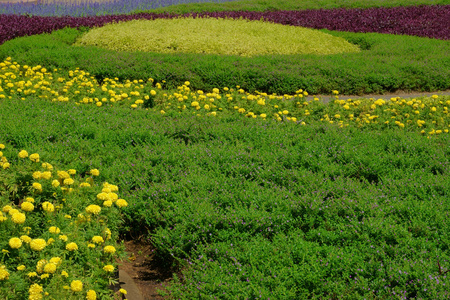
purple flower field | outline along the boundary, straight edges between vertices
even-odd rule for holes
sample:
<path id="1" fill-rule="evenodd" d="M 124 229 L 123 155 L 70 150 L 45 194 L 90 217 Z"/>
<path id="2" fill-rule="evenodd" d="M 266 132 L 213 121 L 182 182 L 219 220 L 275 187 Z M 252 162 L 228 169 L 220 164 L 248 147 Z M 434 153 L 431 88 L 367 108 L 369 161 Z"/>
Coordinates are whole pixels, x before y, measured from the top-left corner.
<path id="1" fill-rule="evenodd" d="M 450 26 L 448 26 L 448 17 L 450 13 L 450 5 L 436 6 L 420 6 L 385 8 L 317 10 L 292 11 L 250 12 L 246 11 L 226 12 L 215 12 L 194 14 L 194 16 L 203 17 L 207 16 L 221 18 L 243 18 L 251 20 L 258 20 L 262 19 L 273 22 L 288 25 L 308 27 L 309 28 L 356 32 L 371 32 L 410 35 L 445 40 L 450 40 Z M 8 40 L 18 37 L 46 33 L 66 27 L 89 27 L 102 26 L 108 23 L 138 19 L 172 18 L 180 15 L 172 14 L 139 13 L 131 15 L 116 15 L 75 17 L 71 16 L 61 17 L 50 17 L 0 14 L 0 45 Z"/>
<path id="2" fill-rule="evenodd" d="M 149 1 L 137 0 L 113 0 L 105 2 L 87 1 L 79 4 L 75 3 L 61 3 L 57 4 L 49 3 L 41 3 L 37 0 L 37 3 L 22 3 L 12 4 L 0 3 L 0 14 L 30 15 L 37 16 L 94 16 L 114 14 L 127 14 L 137 10 L 148 10 L 180 4 L 192 3 L 214 2 L 221 3 L 233 0 L 153 0 Z"/>

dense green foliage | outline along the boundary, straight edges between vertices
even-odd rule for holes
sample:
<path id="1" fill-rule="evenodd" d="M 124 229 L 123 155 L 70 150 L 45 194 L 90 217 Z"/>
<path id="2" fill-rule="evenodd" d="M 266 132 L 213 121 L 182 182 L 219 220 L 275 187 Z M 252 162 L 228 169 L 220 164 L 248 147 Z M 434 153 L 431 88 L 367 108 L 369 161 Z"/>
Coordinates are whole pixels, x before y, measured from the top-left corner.
<path id="1" fill-rule="evenodd" d="M 181 117 L 169 119 L 144 110 L 131 111 L 123 107 L 74 106 L 68 103 L 49 103 L 38 99 L 25 101 L 12 99 L 0 102 L 1 119 L 0 134 L 13 149 L 30 148 L 55 159 L 50 163 L 61 164 L 84 171 L 95 165 L 101 170 L 100 180 L 116 181 L 131 205 L 125 209 L 127 220 L 124 230 L 142 234 L 142 227 L 148 228 L 161 260 L 191 261 L 192 266 L 186 270 L 184 284 L 175 284 L 171 289 L 176 297 L 189 298 L 226 293 L 227 298 L 264 296 L 284 299 L 340 295 L 354 298 L 372 295 L 373 289 L 381 297 L 398 293 L 411 297 L 442 298 L 449 283 L 445 276 L 439 276 L 438 258 L 443 269 L 448 268 L 449 226 L 447 219 L 449 190 L 449 158 L 449 134 L 428 138 L 396 129 L 388 130 L 342 128 L 317 122 L 308 126 L 251 119 Z M 192 285 L 200 290 L 192 294 Z"/>
<path id="2" fill-rule="evenodd" d="M 22 65 L 40 65 L 48 69 L 61 68 L 57 77 L 79 68 L 92 74 L 99 80 L 117 77 L 117 81 L 154 78 L 156 82 L 166 81 L 156 96 L 155 108 L 130 107 L 131 102 L 83 105 L 75 96 L 65 103 L 19 93 L 18 78 L 11 72 L 1 79 L 4 87 L 0 101 L 0 142 L 6 145 L 5 155 L 25 149 L 38 153 L 50 163 L 85 174 L 94 167 L 100 170 L 99 182 L 107 181 L 119 185 L 120 195 L 128 201 L 121 233 L 143 236 L 156 247 L 156 259 L 181 271 L 167 288 L 170 299 L 449 299 L 450 225 L 448 216 L 450 209 L 450 172 L 449 97 L 434 97 L 377 104 L 351 105 L 356 102 L 306 105 L 297 109 L 306 116 L 306 107 L 312 111 L 305 124 L 290 120 L 281 112 L 278 121 L 245 115 L 226 107 L 215 115 L 197 115 L 192 104 L 183 112 L 168 104 L 180 90 L 170 90 L 189 80 L 192 90 L 241 86 L 244 90 L 293 94 L 301 87 L 311 94 L 338 92 L 348 94 L 403 90 L 425 91 L 450 89 L 449 42 L 408 36 L 322 31 L 348 40 L 364 49 L 360 54 L 263 56 L 250 58 L 231 56 L 115 52 L 94 47 L 74 47 L 74 43 L 87 29 L 64 29 L 49 34 L 14 39 L 0 46 L 0 61 L 9 56 Z M 305 8 L 356 7 L 421 4 L 417 1 L 316 1 L 247 1 L 222 4 L 255 10 L 292 9 L 299 3 Z M 38 86 L 49 93 L 61 88 L 48 78 L 36 76 L 36 80 L 49 81 Z M 219 5 L 194 5 L 174 7 L 184 12 L 206 7 L 213 9 Z M 258 106 L 249 99 L 241 99 L 239 104 L 246 112 Z M 427 4 L 449 4 L 448 0 L 427 2 Z M 275 109 L 274 102 L 267 101 L 265 108 Z M 80 75 L 62 78 L 61 83 Z"/>
<path id="3" fill-rule="evenodd" d="M 450 52 L 450 44 L 446 41 L 415 37 L 368 33 L 352 33 L 321 30 L 332 35 L 345 38 L 349 42 L 357 44 L 364 50 L 359 53 L 328 55 L 293 55 L 259 56 L 248 58 L 236 56 L 222 56 L 198 54 L 171 54 L 118 52 L 92 47 L 79 47 L 71 46 L 83 32 L 67 28 L 48 34 L 14 39 L 0 46 L 0 60 L 9 56 L 23 64 L 40 65 L 50 69 L 55 67 L 65 70 L 74 70 L 77 66 L 94 75 L 100 82 L 105 78 L 136 79 L 154 78 L 158 82 L 166 80 L 165 88 L 175 88 L 187 80 L 191 82 L 192 88 L 210 91 L 215 87 L 233 87 L 237 85 L 250 92 L 257 90 L 262 92 L 282 94 L 293 94 L 299 88 L 306 89 L 310 94 L 329 93 L 333 90 L 338 90 L 343 94 L 357 94 L 390 92 L 398 90 L 430 91 L 450 89 L 450 58 L 445 54 Z"/>

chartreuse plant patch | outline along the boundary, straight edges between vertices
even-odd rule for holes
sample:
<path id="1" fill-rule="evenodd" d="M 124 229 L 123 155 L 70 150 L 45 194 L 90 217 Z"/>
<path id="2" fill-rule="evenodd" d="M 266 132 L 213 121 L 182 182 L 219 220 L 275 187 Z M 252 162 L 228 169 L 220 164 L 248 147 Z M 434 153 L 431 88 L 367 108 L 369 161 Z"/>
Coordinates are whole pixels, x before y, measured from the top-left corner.
<path id="1" fill-rule="evenodd" d="M 116 259 L 123 254 L 122 248 L 116 244 L 118 226 L 120 225 L 120 209 L 128 205 L 126 200 L 118 198 L 118 186 L 105 182 L 100 182 L 97 178 L 100 174 L 99 169 L 91 169 L 80 174 L 74 169 L 60 169 L 45 160 L 37 153 L 28 153 L 25 149 L 17 153 L 0 143 L 0 299 L 9 299 L 14 292 L 14 299 L 42 299 L 46 295 L 53 299 L 111 299 L 112 295 L 109 285 L 115 282 Z"/>
<path id="2" fill-rule="evenodd" d="M 91 30 L 81 37 L 75 45 L 83 46 L 92 45 L 119 51 L 140 51 L 166 53 L 173 53 L 177 52 L 248 56 L 282 54 L 333 54 L 349 52 L 359 52 L 360 48 L 342 38 L 330 35 L 316 30 L 293 26 L 289 26 L 260 21 L 207 18 L 191 18 L 184 18 L 147 20 L 137 20 L 112 24 Z"/>

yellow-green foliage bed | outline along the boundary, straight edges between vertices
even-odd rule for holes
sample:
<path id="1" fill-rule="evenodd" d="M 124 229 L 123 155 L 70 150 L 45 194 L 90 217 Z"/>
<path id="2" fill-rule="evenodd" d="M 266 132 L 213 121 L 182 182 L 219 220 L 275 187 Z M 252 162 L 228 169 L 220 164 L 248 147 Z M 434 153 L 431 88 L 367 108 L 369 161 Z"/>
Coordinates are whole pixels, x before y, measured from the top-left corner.
<path id="1" fill-rule="evenodd" d="M 348 52 L 360 52 L 359 48 L 343 39 L 312 29 L 276 24 L 260 21 L 254 21 L 210 18 L 178 18 L 176 19 L 137 20 L 106 25 L 89 31 L 75 44 L 79 46 L 93 45 L 118 51 L 141 51 L 167 53 L 181 52 L 188 53 L 199 53 L 248 56 L 280 54 L 334 54 Z"/>

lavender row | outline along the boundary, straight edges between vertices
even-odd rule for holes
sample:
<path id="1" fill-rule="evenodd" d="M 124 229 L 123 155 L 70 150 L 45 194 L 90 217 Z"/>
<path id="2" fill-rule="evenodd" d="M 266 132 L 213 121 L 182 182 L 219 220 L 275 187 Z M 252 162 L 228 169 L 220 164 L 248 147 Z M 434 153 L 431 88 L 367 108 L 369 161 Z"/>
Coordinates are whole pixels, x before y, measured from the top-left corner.
<path id="1" fill-rule="evenodd" d="M 91 1 L 84 1 L 81 3 L 42 3 L 38 0 L 35 2 L 9 3 L 0 3 L 0 14 L 30 15 L 37 16 L 95 16 L 113 14 L 126 14 L 138 10 L 148 10 L 180 4 L 197 3 L 211 2 L 220 3 L 227 2 L 233 0 L 152 0 L 148 1 L 138 0 L 113 0 L 105 2 Z"/>
<path id="2" fill-rule="evenodd" d="M 197 17 L 245 18 L 251 20 L 258 20 L 263 19 L 273 22 L 287 25 L 300 26 L 318 29 L 325 29 L 341 31 L 360 32 L 370 32 L 411 35 L 446 40 L 450 40 L 450 29 L 448 16 L 450 15 L 450 5 L 437 6 L 420 6 L 385 8 L 317 10 L 295 11 L 249 12 L 245 11 L 235 12 L 213 12 L 193 14 Z M 46 33 L 66 27 L 89 27 L 102 26 L 108 23 L 138 19 L 173 18 L 180 15 L 171 14 L 139 13 L 132 15 L 118 15 L 75 17 L 50 17 L 15 15 L 0 15 L 0 44 L 16 37 Z"/>

